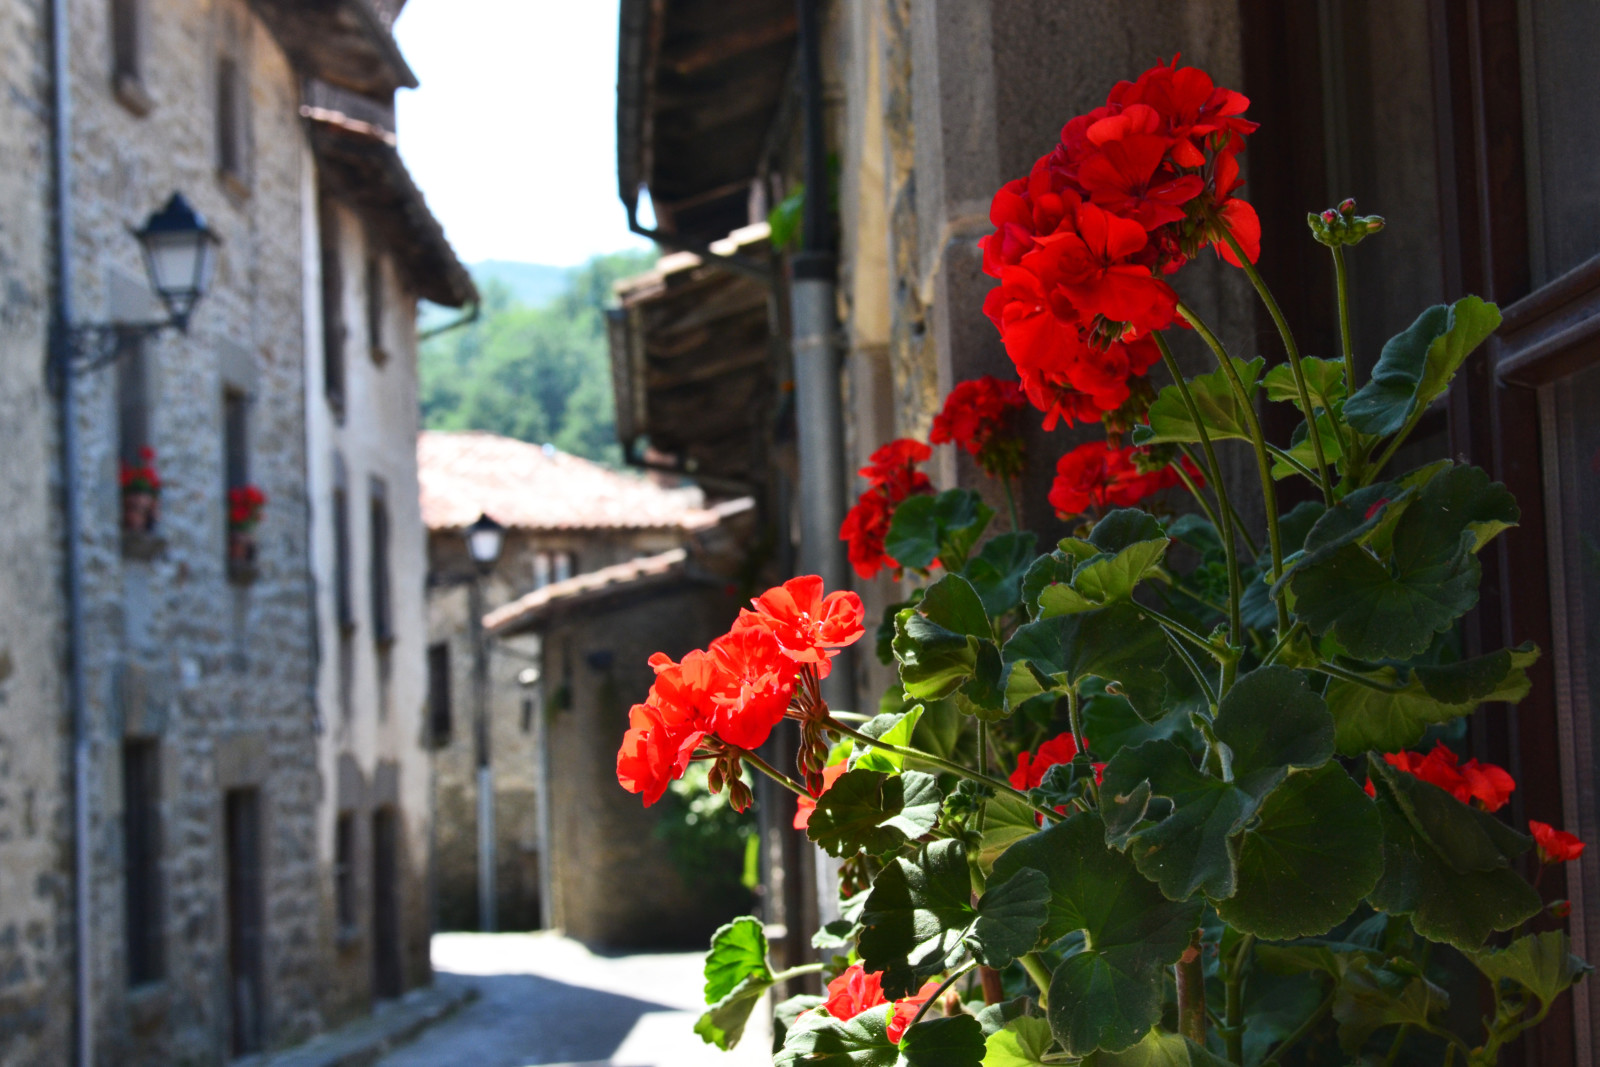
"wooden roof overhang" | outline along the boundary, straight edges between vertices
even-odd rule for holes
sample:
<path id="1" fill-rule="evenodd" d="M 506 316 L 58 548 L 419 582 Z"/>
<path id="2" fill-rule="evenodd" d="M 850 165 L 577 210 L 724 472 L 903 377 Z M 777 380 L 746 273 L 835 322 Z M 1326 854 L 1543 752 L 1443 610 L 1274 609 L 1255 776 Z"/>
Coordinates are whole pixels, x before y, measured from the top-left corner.
<path id="1" fill-rule="evenodd" d="M 418 81 L 388 29 L 401 5 L 390 0 L 381 8 L 372 0 L 250 0 L 251 7 L 271 32 L 298 71 L 352 91 L 387 100 L 400 88 L 416 88 Z"/>
<path id="2" fill-rule="evenodd" d="M 686 252 L 664 257 L 655 271 L 619 284 L 620 308 L 609 314 L 610 345 L 619 439 L 634 462 L 687 474 L 715 493 L 748 491 L 766 481 L 767 450 L 779 397 L 773 297 L 771 287 Z M 768 259 L 765 224 L 738 231 L 716 246 L 760 260 Z M 647 439 L 651 456 L 641 456 L 639 446 Z"/>
<path id="3" fill-rule="evenodd" d="M 767 144 L 777 116 L 792 93 L 797 14 L 792 0 L 621 0 L 617 122 L 619 192 L 632 217 L 641 187 L 648 187 L 659 231 L 703 242 L 712 241 L 749 222 L 749 192 L 771 147 Z"/>
<path id="4" fill-rule="evenodd" d="M 312 146 L 322 178 L 332 190 L 355 205 L 384 238 L 414 293 L 446 307 L 461 307 L 478 300 L 477 290 L 399 155 L 393 134 L 376 125 L 352 119 L 338 112 L 307 106 L 300 109 L 308 124 Z"/>

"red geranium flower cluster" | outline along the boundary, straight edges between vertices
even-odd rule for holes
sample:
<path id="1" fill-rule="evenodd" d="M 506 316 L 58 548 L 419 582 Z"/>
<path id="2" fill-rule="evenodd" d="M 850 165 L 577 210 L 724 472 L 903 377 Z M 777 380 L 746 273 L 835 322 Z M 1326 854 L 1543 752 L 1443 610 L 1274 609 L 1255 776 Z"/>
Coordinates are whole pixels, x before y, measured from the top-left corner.
<path id="1" fill-rule="evenodd" d="M 1383 758 L 1391 765 L 1448 792 L 1463 803 L 1476 803 L 1483 811 L 1496 812 L 1507 803 L 1516 787 L 1514 779 L 1503 768 L 1473 759 L 1461 764 L 1456 754 L 1439 740 L 1428 754 L 1413 752 L 1385 754 Z"/>
<path id="2" fill-rule="evenodd" d="M 1009 776 L 1009 782 L 1014 788 L 1024 791 L 1036 788 L 1041 785 L 1048 770 L 1053 766 L 1070 763 L 1078 753 L 1076 741 L 1070 733 L 1063 733 L 1040 744 L 1036 752 L 1030 753 L 1025 750 L 1019 754 L 1017 768 Z M 1094 767 L 1097 784 L 1101 781 L 1106 763 L 1095 763 Z M 1063 813 L 1068 809 L 1063 805 L 1058 805 L 1056 810 Z M 1042 822 L 1042 816 L 1036 816 L 1036 821 Z"/>
<path id="3" fill-rule="evenodd" d="M 1151 460 L 1148 451 L 1130 446 L 1116 447 L 1104 441 L 1091 441 L 1078 446 L 1057 460 L 1057 473 L 1048 496 L 1050 504 L 1061 517 L 1070 518 L 1094 509 L 1110 507 L 1132 507 L 1155 492 L 1178 485 L 1181 480 L 1171 464 L 1163 464 L 1142 472 L 1137 461 L 1142 457 L 1148 466 Z M 1184 456 L 1184 469 L 1197 484 L 1204 484 L 1200 471 Z"/>
<path id="4" fill-rule="evenodd" d="M 1016 413 L 1026 406 L 1027 399 L 1020 385 L 989 376 L 958 383 L 947 396 L 943 407 L 932 422 L 930 440 L 932 444 L 958 444 L 976 458 L 978 464 L 989 476 L 1002 479 L 1020 475 L 1023 465 L 1022 440 L 1016 425 Z"/>
<path id="5" fill-rule="evenodd" d="M 231 529 L 238 531 L 249 531 L 259 523 L 262 511 L 267 500 L 266 496 L 259 488 L 252 484 L 235 487 L 229 490 L 229 524 Z"/>
<path id="6" fill-rule="evenodd" d="M 935 490 L 926 474 L 916 469 L 918 463 L 927 462 L 933 450 L 926 444 L 906 437 L 886 443 L 871 455 L 868 465 L 859 470 L 859 475 L 867 480 L 868 486 L 847 514 L 840 527 L 840 539 L 848 543 L 848 557 L 856 573 L 864 579 L 872 579 L 883 567 L 898 568 L 899 564 L 884 551 L 884 544 L 894 512 L 900 503 L 912 495 L 930 494 Z"/>
<path id="7" fill-rule="evenodd" d="M 1223 232 L 1231 234 L 1252 261 L 1259 255 L 1260 225 L 1253 208 L 1233 195 L 1241 183 L 1238 156 L 1256 125 L 1242 117 L 1249 101 L 1242 94 L 1216 86 L 1203 70 L 1178 66 L 1175 58 L 1113 88 L 1105 105 L 1068 121 L 1055 148 L 1037 161 L 1028 177 L 1009 182 L 994 196 L 990 217 L 997 231 L 983 240 L 985 272 L 999 280 L 984 308 L 999 330 L 1030 400 L 1047 415 L 1046 425 L 1096 419 L 1125 405 L 1132 395 L 1130 380 L 1144 374 L 1160 357 L 1148 333 L 1168 327 L 1176 316 L 1177 295 L 1163 279 L 1208 245 L 1239 266 Z"/>
<path id="8" fill-rule="evenodd" d="M 634 705 L 617 760 L 618 781 L 627 791 L 643 794 L 646 807 L 658 801 L 671 781 L 682 776 L 692 758 L 717 758 L 711 777 L 713 792 L 728 784 L 732 806 L 744 811 L 752 798 L 738 775 L 741 752 L 759 747 L 801 694 L 813 694 L 817 680 L 828 675 L 834 655 L 864 635 L 861 599 L 851 592 L 824 594 L 821 577 L 804 575 L 773 588 L 752 602 L 754 610 L 742 610 L 730 631 L 703 650 L 690 651 L 677 663 L 661 652 L 650 657 L 657 677 L 644 703 Z"/>
<path id="9" fill-rule="evenodd" d="M 1536 842 L 1541 862 L 1545 864 L 1556 864 L 1578 859 L 1585 849 L 1585 843 L 1572 834 L 1555 828 L 1545 823 L 1535 820 L 1529 820 L 1530 831 Z"/>
<path id="10" fill-rule="evenodd" d="M 889 1003 L 881 988 L 881 977 L 879 973 L 867 973 L 861 963 L 855 963 L 827 984 L 827 997 L 822 1005 L 832 1017 L 843 1021 L 848 1020 L 868 1009 Z M 928 980 L 915 995 L 896 1001 L 887 1023 L 887 1036 L 891 1042 L 898 1044 L 918 1011 L 937 991 L 940 984 L 938 980 Z"/>
<path id="11" fill-rule="evenodd" d="M 125 461 L 121 462 L 119 472 L 119 483 L 123 493 L 141 493 L 158 494 L 163 486 L 155 465 L 156 452 L 150 446 L 143 446 L 138 451 L 139 464 L 129 464 Z"/>

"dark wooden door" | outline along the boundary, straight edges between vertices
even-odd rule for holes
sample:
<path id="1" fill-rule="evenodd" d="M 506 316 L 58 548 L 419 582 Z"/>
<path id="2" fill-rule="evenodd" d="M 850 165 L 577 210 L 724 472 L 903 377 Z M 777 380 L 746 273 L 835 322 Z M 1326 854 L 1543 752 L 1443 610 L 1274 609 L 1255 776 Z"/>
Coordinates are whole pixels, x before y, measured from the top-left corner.
<path id="1" fill-rule="evenodd" d="M 230 790 L 225 797 L 225 832 L 230 1020 L 234 1055 L 241 1055 L 262 1049 L 265 1029 L 264 950 L 265 933 L 264 882 L 260 795 L 257 789 Z"/>
<path id="2" fill-rule="evenodd" d="M 398 819 L 393 808 L 383 807 L 373 813 L 373 936 L 374 996 L 385 999 L 399 997 L 404 991 L 400 922 L 398 863 L 399 832 Z"/>

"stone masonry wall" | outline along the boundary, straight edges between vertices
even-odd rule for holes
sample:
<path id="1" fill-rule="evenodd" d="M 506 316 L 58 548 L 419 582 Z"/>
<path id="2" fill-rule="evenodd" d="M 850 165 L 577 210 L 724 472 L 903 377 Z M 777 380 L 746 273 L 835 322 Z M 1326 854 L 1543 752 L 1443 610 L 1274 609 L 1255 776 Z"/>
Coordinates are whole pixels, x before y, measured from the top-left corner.
<path id="1" fill-rule="evenodd" d="M 318 784 L 312 678 L 303 394 L 301 187 L 306 148 L 298 114 L 298 79 L 271 38 L 238 0 L 192 0 L 146 5 L 144 81 L 152 106 L 143 116 L 111 92 L 107 4 L 81 0 L 72 4 L 77 236 L 73 259 L 83 318 L 139 318 L 142 268 L 126 229 L 181 189 L 223 238 L 215 278 L 187 336 L 164 335 L 149 344 L 151 439 L 164 480 L 159 549 L 150 559 L 126 554 L 119 526 L 115 374 L 101 371 L 81 384 L 88 688 L 94 742 L 93 1027 L 100 1062 L 182 1064 L 224 1062 L 237 1024 L 230 994 L 224 799 L 230 790 L 255 791 L 259 803 L 265 954 L 261 988 L 248 1006 L 269 1046 L 299 1040 L 321 1028 L 328 977 L 316 938 L 321 879 L 314 847 Z M 159 744 L 164 978 L 130 990 L 124 948 L 121 749 L 129 738 L 151 738 Z M 227 389 L 248 397 L 249 476 L 268 496 L 254 581 L 230 581 L 226 560 L 223 396 Z M 219 175 L 215 117 L 217 60 L 229 49 L 245 72 L 243 180 Z"/>
<path id="2" fill-rule="evenodd" d="M 47 4 L 42 0 L 17 0 L 0 5 L 0 426 L 5 442 L 0 454 L 0 626 L 0 1063 L 10 1067 L 44 1067 L 67 1062 L 71 1043 L 72 957 L 70 737 L 63 713 L 60 557 L 55 402 L 45 383 L 45 357 L 51 301 L 50 98 Z"/>

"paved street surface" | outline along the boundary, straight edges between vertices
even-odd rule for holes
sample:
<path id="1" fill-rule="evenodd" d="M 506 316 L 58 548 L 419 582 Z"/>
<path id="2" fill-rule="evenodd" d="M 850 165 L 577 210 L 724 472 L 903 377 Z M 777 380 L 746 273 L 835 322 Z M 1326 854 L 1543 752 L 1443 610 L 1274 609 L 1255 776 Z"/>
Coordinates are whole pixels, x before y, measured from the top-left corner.
<path id="1" fill-rule="evenodd" d="M 438 982 L 470 984 L 479 991 L 478 999 L 451 1017 L 425 1031 L 416 1042 L 381 1059 L 379 1067 L 603 1067 L 755 1067 L 770 1064 L 770 1032 L 764 1018 L 755 1019 L 736 1050 L 725 1054 L 702 1042 L 691 1029 L 703 1005 L 700 953 L 596 955 L 574 941 L 547 934 L 448 934 L 434 936 L 432 954 Z"/>

